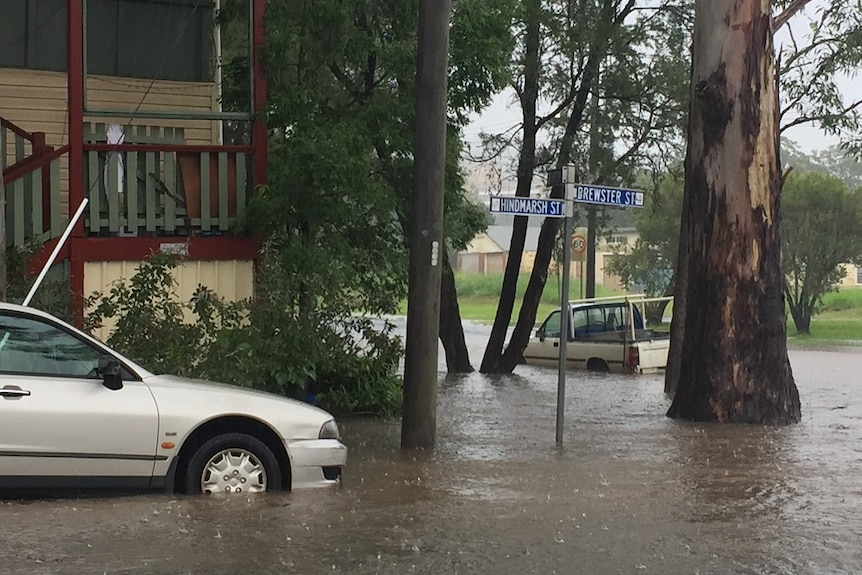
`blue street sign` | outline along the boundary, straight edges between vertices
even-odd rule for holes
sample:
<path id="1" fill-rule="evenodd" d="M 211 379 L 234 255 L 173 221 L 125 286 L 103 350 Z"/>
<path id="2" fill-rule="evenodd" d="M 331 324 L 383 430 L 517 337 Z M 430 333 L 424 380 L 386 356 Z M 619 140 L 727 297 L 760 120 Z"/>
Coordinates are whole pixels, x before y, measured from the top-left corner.
<path id="1" fill-rule="evenodd" d="M 490 202 L 490 212 L 526 216 L 536 216 L 562 218 L 566 216 L 565 211 L 565 201 L 561 199 L 527 198 L 493 196 Z"/>
<path id="2" fill-rule="evenodd" d="M 575 202 L 595 204 L 608 206 L 644 208 L 644 191 L 582 184 L 572 184 L 574 191 L 573 198 Z"/>

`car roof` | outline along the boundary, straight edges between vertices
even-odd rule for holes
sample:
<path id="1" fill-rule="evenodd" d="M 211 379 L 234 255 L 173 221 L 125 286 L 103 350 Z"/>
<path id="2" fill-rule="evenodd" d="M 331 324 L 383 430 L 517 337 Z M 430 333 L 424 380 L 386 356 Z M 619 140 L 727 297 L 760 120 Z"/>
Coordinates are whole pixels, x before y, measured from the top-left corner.
<path id="1" fill-rule="evenodd" d="M 52 319 L 59 319 L 49 313 L 36 308 L 8 302 L 0 302 L 0 309 L 5 309 L 5 310 L 26 312 Z"/>

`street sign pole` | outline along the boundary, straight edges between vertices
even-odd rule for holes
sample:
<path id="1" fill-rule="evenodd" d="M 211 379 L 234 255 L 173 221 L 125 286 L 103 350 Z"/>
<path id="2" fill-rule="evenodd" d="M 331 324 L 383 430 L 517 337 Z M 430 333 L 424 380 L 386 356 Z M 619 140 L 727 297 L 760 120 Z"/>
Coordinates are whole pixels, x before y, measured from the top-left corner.
<path id="1" fill-rule="evenodd" d="M 571 247 L 570 243 L 573 230 L 573 201 L 575 186 L 565 176 L 568 171 L 564 169 L 565 203 L 565 211 L 563 245 L 563 263 L 561 293 L 561 312 L 558 379 L 556 423 L 556 445 L 562 445 L 563 438 L 567 360 L 567 348 L 570 313 L 568 304 L 570 284 Z"/>
<path id="2" fill-rule="evenodd" d="M 575 202 L 616 207 L 633 207 L 642 208 L 644 204 L 644 191 L 604 186 L 577 184 L 576 169 L 572 164 L 548 171 L 548 184 L 553 187 L 564 186 L 564 199 L 552 198 L 530 198 L 506 196 L 492 196 L 489 207 L 491 212 L 521 216 L 530 216 L 564 218 L 563 261 L 560 310 L 561 314 L 559 352 L 559 365 L 556 416 L 556 443 L 561 446 L 563 441 L 567 361 L 567 347 L 571 314 L 569 302 L 571 262 L 574 208 Z M 577 235 L 580 248 L 587 247 L 589 240 Z M 580 285 L 583 298 L 583 257 L 581 257 Z"/>

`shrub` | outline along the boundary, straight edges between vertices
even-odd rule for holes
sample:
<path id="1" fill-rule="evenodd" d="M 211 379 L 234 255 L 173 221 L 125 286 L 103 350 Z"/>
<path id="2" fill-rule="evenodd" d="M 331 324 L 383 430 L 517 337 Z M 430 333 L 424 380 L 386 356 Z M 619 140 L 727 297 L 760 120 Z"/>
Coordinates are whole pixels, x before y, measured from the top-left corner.
<path id="1" fill-rule="evenodd" d="M 114 282 L 107 293 L 94 293 L 85 303 L 93 309 L 86 317 L 85 328 L 91 330 L 102 325 L 108 317 L 116 320 L 106 343 L 156 373 L 172 373 L 255 388 L 298 399 L 313 401 L 334 411 L 345 412 L 359 411 L 393 414 L 401 407 L 401 385 L 397 372 L 402 346 L 389 324 L 380 325 L 367 318 L 336 313 L 325 306 L 312 306 L 302 312 L 277 274 L 277 267 L 264 262 L 258 280 L 259 297 L 230 304 L 200 285 L 189 302 L 180 302 L 176 292 L 176 285 L 171 272 L 181 261 L 174 256 L 155 254 L 141 264 L 131 280 Z"/>

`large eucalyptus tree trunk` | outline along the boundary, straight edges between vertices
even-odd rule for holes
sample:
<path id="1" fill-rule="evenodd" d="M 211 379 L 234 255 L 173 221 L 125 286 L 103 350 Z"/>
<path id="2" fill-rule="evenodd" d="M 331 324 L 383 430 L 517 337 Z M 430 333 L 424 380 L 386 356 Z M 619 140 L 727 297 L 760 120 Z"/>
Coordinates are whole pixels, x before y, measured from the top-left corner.
<path id="1" fill-rule="evenodd" d="M 780 176 L 778 156 L 777 100 L 770 3 L 762 0 L 697 0 L 692 71 L 692 93 L 686 173 L 687 201 L 683 217 L 686 263 L 687 267 L 683 338 L 673 343 L 681 348 L 678 387 L 668 416 L 703 421 L 783 424 L 800 421 L 800 402 L 787 355 L 782 270 L 780 255 Z"/>

